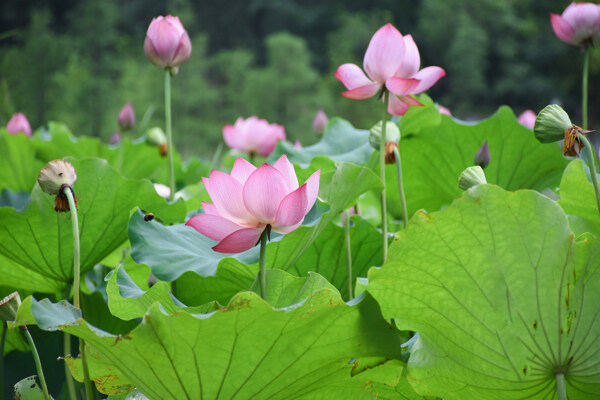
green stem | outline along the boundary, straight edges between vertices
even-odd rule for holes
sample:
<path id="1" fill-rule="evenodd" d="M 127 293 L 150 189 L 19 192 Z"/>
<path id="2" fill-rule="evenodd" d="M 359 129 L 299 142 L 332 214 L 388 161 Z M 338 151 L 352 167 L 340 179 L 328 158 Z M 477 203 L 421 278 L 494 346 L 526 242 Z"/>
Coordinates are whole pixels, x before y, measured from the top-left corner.
<path id="1" fill-rule="evenodd" d="M 175 195 L 175 183 L 173 161 L 173 146 L 171 126 L 171 75 L 168 67 L 165 71 L 165 80 L 164 84 L 165 96 L 165 117 L 167 141 L 168 150 L 167 148 L 169 167 L 169 174 L 170 192 L 169 201 L 174 201 Z"/>
<path id="2" fill-rule="evenodd" d="M 66 361 L 64 364 L 65 369 L 65 373 L 69 395 L 70 400 L 77 400 L 76 390 L 75 389 L 75 385 L 72 374 L 68 365 Z M 71 354 L 71 336 L 69 333 L 63 332 L 63 352 L 65 357 L 70 356 Z"/>
<path id="3" fill-rule="evenodd" d="M 38 352 L 32 337 L 27 328 L 27 326 L 22 326 L 20 329 L 29 344 L 34 360 L 40 383 L 44 397 L 46 400 L 50 399 L 41 363 Z"/>
<path id="4" fill-rule="evenodd" d="M 583 74 L 582 91 L 582 119 L 583 123 L 582 128 L 587 131 L 588 128 L 588 87 L 589 65 L 589 54 L 590 52 L 588 48 L 584 52 Z"/>
<path id="5" fill-rule="evenodd" d="M 594 149 L 590 143 L 584 135 L 578 132 L 578 138 L 583 142 L 589 169 L 596 196 L 598 210 L 600 211 L 600 187 L 598 183 L 597 175 L 596 171 L 595 162 Z"/>
<path id="6" fill-rule="evenodd" d="M 117 165 L 117 169 L 120 173 L 122 171 L 123 155 L 123 147 L 124 149 L 123 141 L 124 139 L 122 135 L 121 136 L 121 141 L 119 144 L 118 156 Z"/>
<path id="7" fill-rule="evenodd" d="M 347 280 L 348 300 L 353 300 L 353 288 L 352 265 L 351 240 L 350 235 L 350 213 L 347 209 L 344 213 L 344 222 L 345 242 L 347 262 Z"/>
<path id="8" fill-rule="evenodd" d="M 384 106 L 384 112 L 382 122 L 382 129 L 380 145 L 380 176 L 383 184 L 383 188 L 381 192 L 381 203 L 382 225 L 382 251 L 383 257 L 382 266 L 387 259 L 388 248 L 387 227 L 387 214 L 386 193 L 385 162 L 386 127 L 387 126 L 389 94 L 384 90 L 383 94 Z"/>
<path id="9" fill-rule="evenodd" d="M 94 399 L 94 393 L 89 374 L 89 370 L 88 366 L 86 353 L 85 348 L 85 341 L 81 339 L 79 341 L 79 348 L 82 362 L 82 366 L 84 378 L 85 391 L 87 400 L 91 400 Z"/>
<path id="10" fill-rule="evenodd" d="M 0 341 L 0 399 L 4 399 L 4 390 L 3 392 L 4 384 L 3 374 L 4 370 L 4 351 L 8 326 L 6 321 L 3 321 L 2 328 L 2 335 Z"/>
<path id="11" fill-rule="evenodd" d="M 260 250 L 259 273 L 259 277 L 261 296 L 266 301 L 266 278 L 265 265 L 266 253 L 267 239 L 269 227 L 268 225 L 263 232 L 260 239 Z"/>
<path id="12" fill-rule="evenodd" d="M 556 381 L 556 385 L 557 399 L 560 400 L 567 400 L 566 386 L 565 381 L 564 373 L 559 373 L 555 375 Z"/>
<path id="13" fill-rule="evenodd" d="M 402 214 L 404 227 L 406 227 L 408 223 L 408 218 L 406 202 L 403 186 L 402 175 L 401 160 L 399 150 L 396 146 L 393 150 L 394 154 L 397 174 L 397 181 L 400 198 L 401 205 L 402 209 Z"/>

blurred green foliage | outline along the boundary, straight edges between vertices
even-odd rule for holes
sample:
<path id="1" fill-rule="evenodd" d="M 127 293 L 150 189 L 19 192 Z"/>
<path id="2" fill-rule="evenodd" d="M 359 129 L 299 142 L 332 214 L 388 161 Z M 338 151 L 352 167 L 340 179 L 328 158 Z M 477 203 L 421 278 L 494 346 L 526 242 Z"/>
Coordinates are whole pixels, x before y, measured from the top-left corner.
<path id="1" fill-rule="evenodd" d="M 101 136 L 106 142 L 117 126 L 117 113 L 126 102 L 132 102 L 138 117 L 137 136 L 146 127 L 163 124 L 163 74 L 146 60 L 143 51 L 144 34 L 152 17 L 168 13 L 180 16 L 193 41 L 193 53 L 173 81 L 173 114 L 177 148 L 185 155 L 210 155 L 222 140 L 221 127 L 241 116 L 255 115 L 285 125 L 289 138 L 309 145 L 318 139 L 311 129 L 312 118 L 320 107 L 330 116 L 339 115 L 352 121 L 358 128 L 368 128 L 381 116 L 380 106 L 376 100 L 352 101 L 337 94 L 345 89 L 332 75 L 339 64 L 350 62 L 360 64 L 372 34 L 386 22 L 391 22 L 404 34 L 412 34 L 420 48 L 423 66 L 438 65 L 446 69 L 448 75 L 430 90 L 430 95 L 460 118 L 477 119 L 492 113 L 501 103 L 511 105 L 517 114 L 528 108 L 537 111 L 552 101 L 560 101 L 571 116 L 579 113 L 581 57 L 579 48 L 562 43 L 553 35 L 548 12 L 561 13 L 569 1 L 518 0 L 400 0 L 333 0 L 325 2 L 314 0 L 232 0 L 225 2 L 191 1 L 187 0 L 77 1 L 5 0 L 0 5 L 0 126 L 15 112 L 25 112 L 34 129 L 52 120 L 64 121 L 77 135 Z M 590 87 L 590 121 L 595 124 L 594 111 L 599 103 L 599 52 L 592 52 Z M 147 125 L 139 124 L 147 112 Z"/>

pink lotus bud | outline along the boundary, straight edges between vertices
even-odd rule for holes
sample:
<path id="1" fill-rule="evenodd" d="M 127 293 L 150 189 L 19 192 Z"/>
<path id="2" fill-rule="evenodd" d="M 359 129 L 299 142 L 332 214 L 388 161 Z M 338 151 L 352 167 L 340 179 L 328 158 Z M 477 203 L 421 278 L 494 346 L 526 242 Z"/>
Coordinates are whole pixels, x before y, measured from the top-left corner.
<path id="1" fill-rule="evenodd" d="M 233 149 L 251 154 L 256 154 L 262 157 L 267 157 L 274 149 L 278 141 L 286 139 L 284 127 L 277 124 L 269 124 L 266 120 L 253 116 L 245 120 L 241 117 L 237 119 L 234 125 L 228 124 L 224 126 L 223 131 L 224 140 L 229 147 Z"/>
<path id="2" fill-rule="evenodd" d="M 586 48 L 598 42 L 600 38 L 600 5 L 582 2 L 578 3 L 572 2 L 564 11 L 562 15 L 550 14 L 552 27 L 556 35 L 561 41 Z"/>
<path id="3" fill-rule="evenodd" d="M 7 131 L 12 134 L 16 134 L 21 133 L 25 134 L 27 136 L 31 136 L 32 130 L 30 125 L 27 119 L 23 113 L 15 113 L 11 118 L 8 123 L 6 127 Z"/>
<path id="4" fill-rule="evenodd" d="M 324 111 L 322 109 L 318 110 L 314 118 L 312 125 L 313 130 L 318 133 L 323 133 L 328 123 L 328 118 Z"/>
<path id="5" fill-rule="evenodd" d="M 119 144 L 121 141 L 122 140 L 121 135 L 118 131 L 115 131 L 111 136 L 109 142 L 111 144 Z"/>
<path id="6" fill-rule="evenodd" d="M 191 51 L 191 42 L 187 33 L 180 21 L 178 17 L 167 15 L 166 17 L 160 16 L 152 20 L 149 26 L 144 43 L 144 50 L 146 56 L 155 66 L 165 68 L 176 68 L 190 57 Z"/>
<path id="7" fill-rule="evenodd" d="M 474 157 L 474 164 L 479 166 L 482 168 L 488 167 L 486 166 L 489 165 L 490 159 L 490 153 L 487 140 L 484 143 L 477 152 Z"/>
<path id="8" fill-rule="evenodd" d="M 121 129 L 126 130 L 132 129 L 134 126 L 136 121 L 135 112 L 130 102 L 128 102 L 121 110 L 118 117 L 118 124 Z"/>
<path id="9" fill-rule="evenodd" d="M 170 188 L 167 186 L 163 184 L 158 183 L 154 183 L 154 187 L 156 192 L 162 197 L 167 198 L 170 196 Z"/>
<path id="10" fill-rule="evenodd" d="M 519 123 L 528 128 L 533 130 L 535 123 L 537 117 L 535 112 L 529 109 L 528 109 L 519 115 L 518 120 Z"/>
<path id="11" fill-rule="evenodd" d="M 452 117 L 452 115 L 451 111 L 447 108 L 443 106 L 438 104 L 437 107 L 440 114 L 443 114 Z"/>
<path id="12" fill-rule="evenodd" d="M 298 140 L 296 140 L 293 145 L 293 148 L 300 149 L 304 148 L 303 147 L 300 141 Z"/>

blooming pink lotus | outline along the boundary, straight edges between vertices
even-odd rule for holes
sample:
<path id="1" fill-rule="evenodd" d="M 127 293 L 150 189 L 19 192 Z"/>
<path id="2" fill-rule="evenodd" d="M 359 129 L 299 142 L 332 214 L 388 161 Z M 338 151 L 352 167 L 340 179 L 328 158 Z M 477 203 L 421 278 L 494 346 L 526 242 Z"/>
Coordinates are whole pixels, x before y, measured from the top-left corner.
<path id="1" fill-rule="evenodd" d="M 335 77 L 343 83 L 349 90 L 341 94 L 352 99 L 365 99 L 375 96 L 380 90 L 384 89 L 390 92 L 389 98 L 388 113 L 395 115 L 404 115 L 411 105 L 420 106 L 424 105 L 409 95 L 418 94 L 428 89 L 446 74 L 442 68 L 435 66 L 429 67 L 419 70 L 420 64 L 420 55 L 417 47 L 411 35 L 403 36 L 395 27 L 388 23 L 377 31 L 372 38 L 365 54 L 363 65 L 367 75 L 355 64 L 343 64 L 336 70 Z"/>
<path id="2" fill-rule="evenodd" d="M 521 113 L 518 118 L 518 122 L 530 129 L 533 129 L 534 127 L 537 116 L 535 112 L 529 109 Z"/>
<path id="3" fill-rule="evenodd" d="M 284 127 L 277 124 L 270 124 L 265 120 L 252 115 L 249 119 L 238 118 L 233 126 L 228 124 L 224 126 L 223 131 L 224 140 L 229 147 L 233 149 L 251 154 L 256 154 L 262 157 L 268 156 L 274 149 L 278 141 L 286 139 Z"/>
<path id="4" fill-rule="evenodd" d="M 550 14 L 552 27 L 557 37 L 562 41 L 571 44 L 586 47 L 586 48 L 596 42 L 600 39 L 600 5 L 589 3 L 578 3 L 572 2 L 564 11 L 562 15 Z"/>
<path id="5" fill-rule="evenodd" d="M 273 231 L 284 234 L 291 232 L 300 226 L 305 216 L 315 202 L 318 194 L 320 175 L 320 169 L 312 174 L 303 185 L 300 187 L 293 167 L 284 153 L 273 166 L 266 163 L 257 168 L 241 157 L 236 160 L 230 175 L 213 169 L 209 178 L 201 178 L 214 203 L 203 203 L 205 214 L 196 215 L 186 223 L 204 235 L 220 242 L 212 248 L 217 252 L 232 253 L 245 251 L 256 245 L 264 230 L 270 225 Z"/>
<path id="6" fill-rule="evenodd" d="M 30 125 L 27 119 L 23 113 L 15 113 L 11 118 L 7 124 L 6 128 L 9 133 L 14 134 L 22 133 L 28 136 L 32 136 L 32 130 Z"/>
<path id="7" fill-rule="evenodd" d="M 178 17 L 167 15 L 166 17 L 162 16 L 153 19 L 148 28 L 144 44 L 144 51 L 146 56 L 155 66 L 165 68 L 176 68 L 188 59 L 191 53 L 191 42 L 187 33 L 180 21 Z"/>
<path id="8" fill-rule="evenodd" d="M 120 128 L 125 129 L 132 129 L 134 126 L 136 121 L 135 112 L 130 102 L 128 102 L 121 110 L 118 116 L 118 124 Z"/>

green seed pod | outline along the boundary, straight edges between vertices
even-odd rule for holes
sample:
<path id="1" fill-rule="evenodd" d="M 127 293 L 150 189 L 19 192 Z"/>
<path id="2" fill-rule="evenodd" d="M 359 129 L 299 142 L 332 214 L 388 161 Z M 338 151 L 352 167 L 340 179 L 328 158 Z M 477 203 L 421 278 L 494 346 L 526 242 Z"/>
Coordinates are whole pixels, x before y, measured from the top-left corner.
<path id="1" fill-rule="evenodd" d="M 370 129 L 369 141 L 372 147 L 378 150 L 380 149 L 380 145 L 382 133 L 382 122 L 381 120 Z M 401 136 L 400 131 L 397 125 L 392 122 L 388 121 L 386 124 L 386 142 L 390 142 L 399 143 Z"/>
<path id="2" fill-rule="evenodd" d="M 475 166 L 469 167 L 462 172 L 458 180 L 458 185 L 461 189 L 466 190 L 474 186 L 481 184 L 486 184 L 487 182 L 484 171 L 479 165 Z"/>
<path id="3" fill-rule="evenodd" d="M 162 144 L 167 142 L 167 139 L 165 134 L 161 128 L 157 127 L 153 127 L 148 130 L 146 134 L 146 140 L 148 144 L 155 146 L 159 146 Z"/>
<path id="4" fill-rule="evenodd" d="M 553 104 L 545 107 L 537 116 L 534 127 L 534 133 L 539 142 L 546 143 L 556 142 L 564 139 L 565 135 L 565 131 L 573 125 L 567 113 L 560 106 Z"/>

